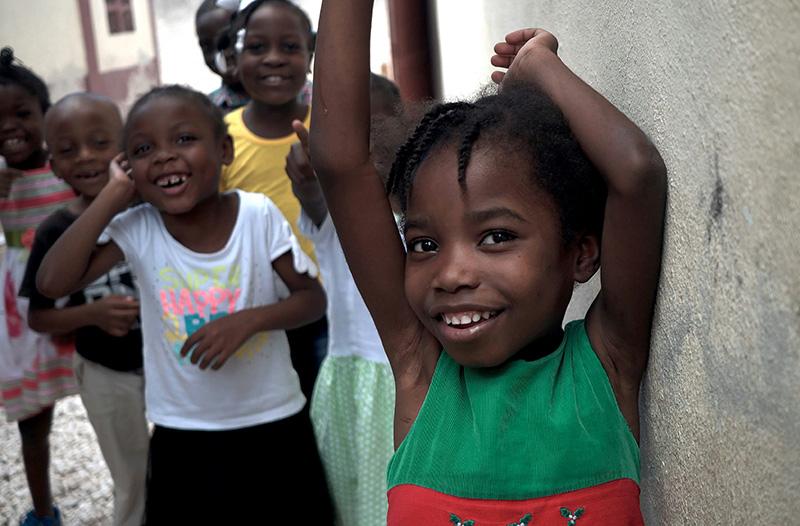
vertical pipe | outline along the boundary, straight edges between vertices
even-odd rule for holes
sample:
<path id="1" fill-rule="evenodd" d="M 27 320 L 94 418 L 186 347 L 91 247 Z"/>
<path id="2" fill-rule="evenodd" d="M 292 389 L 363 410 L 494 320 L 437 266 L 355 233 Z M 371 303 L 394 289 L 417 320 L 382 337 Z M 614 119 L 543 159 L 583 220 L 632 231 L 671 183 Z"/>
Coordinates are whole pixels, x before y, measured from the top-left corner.
<path id="1" fill-rule="evenodd" d="M 415 99 L 436 98 L 439 94 L 439 83 L 437 78 L 438 66 L 438 59 L 436 55 L 435 17 L 432 5 L 426 0 L 388 0 L 394 76 L 402 94 L 405 99 Z"/>

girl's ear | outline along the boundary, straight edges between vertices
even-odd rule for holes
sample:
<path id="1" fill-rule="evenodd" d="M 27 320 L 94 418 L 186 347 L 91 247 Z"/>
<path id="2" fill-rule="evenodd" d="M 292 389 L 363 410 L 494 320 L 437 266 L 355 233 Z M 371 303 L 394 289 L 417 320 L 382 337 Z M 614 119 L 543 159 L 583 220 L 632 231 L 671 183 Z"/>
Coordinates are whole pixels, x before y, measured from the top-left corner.
<path id="1" fill-rule="evenodd" d="M 600 243 L 597 234 L 581 233 L 575 241 L 576 255 L 574 271 L 574 281 L 581 283 L 585 283 L 596 273 L 600 266 Z"/>
<path id="2" fill-rule="evenodd" d="M 222 155 L 222 161 L 223 165 L 229 165 L 232 161 L 234 157 L 234 148 L 233 139 L 231 135 L 226 133 L 222 140 L 222 146 L 223 150 Z"/>

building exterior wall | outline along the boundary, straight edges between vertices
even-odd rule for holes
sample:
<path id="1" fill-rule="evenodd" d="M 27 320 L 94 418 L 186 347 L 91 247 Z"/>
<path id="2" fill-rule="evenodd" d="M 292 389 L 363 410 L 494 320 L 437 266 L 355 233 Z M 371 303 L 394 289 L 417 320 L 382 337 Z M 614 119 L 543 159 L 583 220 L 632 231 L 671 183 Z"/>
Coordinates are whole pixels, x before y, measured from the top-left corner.
<path id="1" fill-rule="evenodd" d="M 51 97 L 55 100 L 68 93 L 85 89 L 85 79 L 87 68 L 79 14 L 78 3 L 74 1 L 52 0 L 0 0 L 0 46 L 10 45 L 14 50 L 15 56 L 19 58 L 46 81 L 51 92 Z"/>
<path id="2" fill-rule="evenodd" d="M 0 44 L 13 46 L 16 55 L 47 83 L 53 102 L 71 92 L 88 90 L 109 96 L 125 110 L 137 95 L 158 83 L 157 54 L 154 39 L 150 0 L 131 0 L 135 31 L 115 34 L 110 34 L 105 0 L 0 0 Z"/>
<path id="3" fill-rule="evenodd" d="M 800 59 L 800 5 L 796 2 L 744 2 L 737 0 L 665 3 L 573 0 L 529 2 L 514 0 L 437 0 L 445 93 L 449 98 L 468 92 L 488 77 L 492 45 L 512 30 L 528 26 L 545 27 L 558 37 L 564 62 L 641 126 L 660 149 L 669 170 L 669 196 L 663 266 L 649 365 L 641 393 L 642 507 L 648 525 L 791 523 L 800 511 L 800 331 L 800 272 L 792 235 L 800 231 Z M 579 315 L 589 303 L 585 288 L 569 315 Z"/>

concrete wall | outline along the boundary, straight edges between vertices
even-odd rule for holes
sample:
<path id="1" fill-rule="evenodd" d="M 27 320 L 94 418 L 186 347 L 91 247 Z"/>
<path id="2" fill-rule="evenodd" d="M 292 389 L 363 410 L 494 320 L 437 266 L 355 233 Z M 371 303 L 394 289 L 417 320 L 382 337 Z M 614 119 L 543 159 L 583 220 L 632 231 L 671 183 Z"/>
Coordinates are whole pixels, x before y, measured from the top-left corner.
<path id="1" fill-rule="evenodd" d="M 77 1 L 51 0 L 0 0 L 0 46 L 9 45 L 14 48 L 15 55 L 46 81 L 51 92 L 51 98 L 55 100 L 68 93 L 85 89 L 85 78 L 88 68 L 86 59 Z M 44 42 L 52 43 L 47 46 Z"/>
<path id="2" fill-rule="evenodd" d="M 460 95 L 487 78 L 492 45 L 510 31 L 527 25 L 551 29 L 561 43 L 560 54 L 567 64 L 641 126 L 658 146 L 669 168 L 669 199 L 663 269 L 649 367 L 641 393 L 642 421 L 642 506 L 648 525 L 719 524 L 790 524 L 800 512 L 800 268 L 793 237 L 800 229 L 800 32 L 799 2 L 745 2 L 738 0 L 657 3 L 574 0 L 526 2 L 515 0 L 438 0 L 446 95 Z M 585 293 L 577 310 L 586 306 Z"/>

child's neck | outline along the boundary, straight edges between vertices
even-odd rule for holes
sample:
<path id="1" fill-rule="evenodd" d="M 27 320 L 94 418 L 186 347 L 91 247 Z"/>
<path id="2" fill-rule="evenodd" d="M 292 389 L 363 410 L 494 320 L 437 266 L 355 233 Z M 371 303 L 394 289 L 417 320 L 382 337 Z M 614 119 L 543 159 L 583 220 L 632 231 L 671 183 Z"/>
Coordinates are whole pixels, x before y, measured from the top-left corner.
<path id="1" fill-rule="evenodd" d="M 296 120 L 305 121 L 308 111 L 308 105 L 299 103 L 296 99 L 282 105 L 272 105 L 253 100 L 243 109 L 243 117 L 244 123 L 248 130 L 260 137 L 270 139 L 281 138 L 293 134 L 292 121 Z"/>
<path id="2" fill-rule="evenodd" d="M 12 167 L 24 171 L 43 168 L 47 163 L 49 157 L 47 151 L 43 149 L 41 149 L 34 153 L 21 163 Z"/>
<path id="3" fill-rule="evenodd" d="M 239 204 L 239 199 L 236 193 L 216 194 L 207 200 L 200 202 L 189 212 L 177 215 L 169 214 L 162 212 L 161 216 L 167 230 L 174 239 L 190 250 L 197 253 L 214 253 L 224 248 L 230 238 L 238 216 Z"/>
<path id="4" fill-rule="evenodd" d="M 509 361 L 519 360 L 530 361 L 534 361 L 542 358 L 554 352 L 562 344 L 564 333 L 563 329 L 559 326 L 546 334 L 542 337 L 535 340 L 524 347 L 509 359 Z"/>

